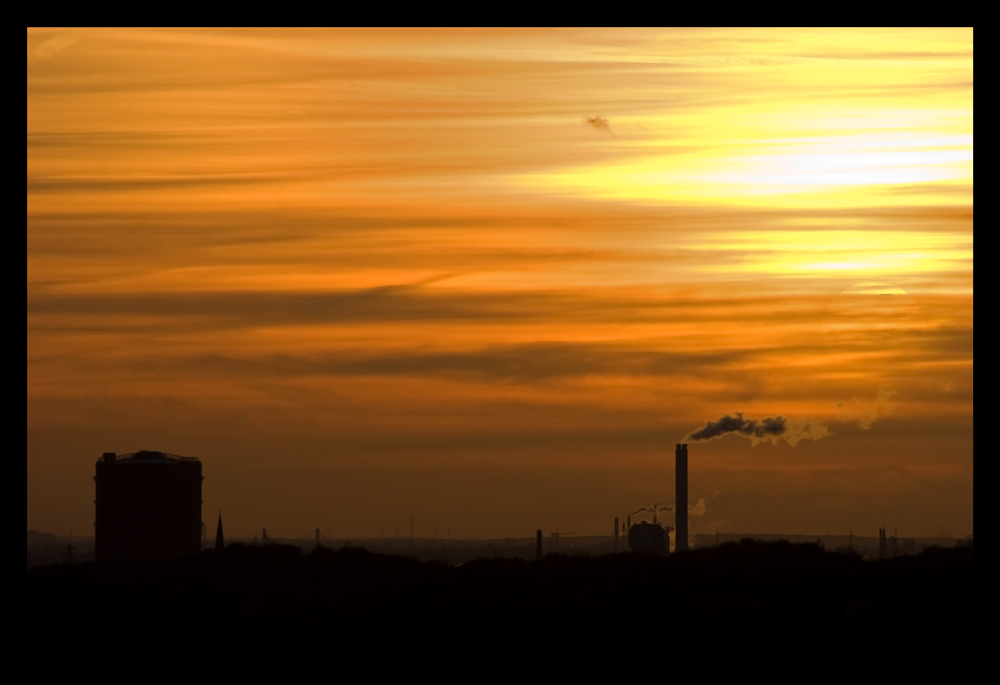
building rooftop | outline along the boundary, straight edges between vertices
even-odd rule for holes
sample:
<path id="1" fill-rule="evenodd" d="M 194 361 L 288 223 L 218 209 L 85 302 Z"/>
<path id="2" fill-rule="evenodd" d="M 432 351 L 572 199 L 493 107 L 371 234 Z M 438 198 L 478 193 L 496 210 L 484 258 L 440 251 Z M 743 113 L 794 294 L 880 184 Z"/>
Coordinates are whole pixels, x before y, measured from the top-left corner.
<path id="1" fill-rule="evenodd" d="M 159 451 L 147 450 L 140 450 L 140 451 L 118 455 L 114 453 L 104 453 L 101 460 L 107 462 L 130 464 L 141 464 L 191 462 L 196 463 L 201 463 L 198 458 L 182 456 Z"/>

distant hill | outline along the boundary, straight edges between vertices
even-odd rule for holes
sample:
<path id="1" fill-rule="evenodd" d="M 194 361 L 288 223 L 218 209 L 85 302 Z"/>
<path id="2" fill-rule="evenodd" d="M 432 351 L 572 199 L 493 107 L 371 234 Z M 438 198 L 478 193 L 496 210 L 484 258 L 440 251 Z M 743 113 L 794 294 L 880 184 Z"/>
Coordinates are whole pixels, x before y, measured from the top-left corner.
<path id="1" fill-rule="evenodd" d="M 46 533 L 35 530 L 27 530 L 27 547 L 43 547 L 47 545 L 54 546 L 56 545 L 61 546 L 67 543 L 52 533 Z"/>
<path id="2" fill-rule="evenodd" d="M 93 561 L 94 555 L 94 539 L 74 536 L 71 540 L 56 535 L 35 530 L 27 530 L 27 568 L 65 563 L 71 559 L 75 562 Z M 72 550 L 68 549 L 72 542 Z"/>

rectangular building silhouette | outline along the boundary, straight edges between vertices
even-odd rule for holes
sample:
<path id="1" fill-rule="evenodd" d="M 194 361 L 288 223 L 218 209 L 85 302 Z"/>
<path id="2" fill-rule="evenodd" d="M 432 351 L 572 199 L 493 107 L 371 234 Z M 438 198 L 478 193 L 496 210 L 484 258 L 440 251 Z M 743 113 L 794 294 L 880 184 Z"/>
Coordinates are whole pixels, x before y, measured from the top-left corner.
<path id="1" fill-rule="evenodd" d="M 105 453 L 96 464 L 95 560 L 99 562 L 132 559 L 162 559 L 198 553 L 201 549 L 202 527 L 202 465 L 199 459 L 167 454 L 155 451 L 141 451 L 130 454 Z"/>

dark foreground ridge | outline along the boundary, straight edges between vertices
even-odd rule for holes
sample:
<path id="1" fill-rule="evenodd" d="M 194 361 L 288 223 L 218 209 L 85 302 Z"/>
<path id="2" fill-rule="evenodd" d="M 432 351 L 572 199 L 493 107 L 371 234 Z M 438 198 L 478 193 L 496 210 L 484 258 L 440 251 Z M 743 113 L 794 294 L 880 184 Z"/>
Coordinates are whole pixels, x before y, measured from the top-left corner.
<path id="1" fill-rule="evenodd" d="M 27 574 L 28 635 L 45 636 L 47 645 L 65 655 L 68 649 L 92 660 L 96 654 L 175 640 L 224 653 L 307 653 L 314 649 L 376 654 L 387 650 L 501 650 L 526 647 L 663 647 L 692 654 L 717 654 L 723 649 L 762 648 L 774 655 L 802 650 L 865 649 L 865 645 L 913 648 L 933 638 L 936 649 L 968 649 L 975 598 L 972 548 L 930 549 L 918 555 L 871 563 L 849 553 L 824 551 L 819 545 L 747 541 L 660 557 L 630 553 L 592 557 L 549 556 L 540 561 L 497 559 L 474 561 L 459 567 L 371 553 L 359 548 L 319 549 L 307 554 L 297 547 L 232 545 L 225 549 L 168 561 L 67 565 L 30 569 Z"/>

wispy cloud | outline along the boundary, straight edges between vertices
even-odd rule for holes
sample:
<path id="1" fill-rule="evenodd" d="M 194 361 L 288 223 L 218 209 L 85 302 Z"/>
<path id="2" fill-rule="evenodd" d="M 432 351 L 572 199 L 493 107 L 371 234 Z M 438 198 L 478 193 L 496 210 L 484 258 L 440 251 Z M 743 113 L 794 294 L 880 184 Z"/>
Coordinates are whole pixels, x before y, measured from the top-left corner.
<path id="1" fill-rule="evenodd" d="M 388 464 L 495 464 L 560 470 L 560 483 L 587 464 L 613 465 L 574 510 L 599 512 L 663 500 L 660 470 L 666 443 L 694 428 L 705 442 L 698 479 L 714 488 L 734 466 L 803 472 L 818 463 L 880 464 L 912 475 L 912 454 L 946 469 L 939 457 L 971 425 L 973 386 L 972 30 L 953 30 L 231 30 L 31 30 L 27 50 L 27 322 L 29 490 L 52 492 L 40 474 L 78 471 L 80 449 L 102 451 L 110 436 L 180 453 L 205 454 L 238 472 L 250 452 L 324 474 L 375 454 Z M 843 529 L 850 484 L 815 509 L 812 519 Z M 746 461 L 732 435 L 755 441 L 799 443 L 787 462 L 759 449 Z M 572 510 L 549 489 L 517 500 L 534 522 L 549 508 Z M 872 281 L 901 296 L 897 307 L 851 293 Z M 773 523 L 799 519 L 800 501 L 767 513 Z M 347 491 L 333 498 L 364 519 L 368 505 Z M 80 487 L 80 528 L 92 523 L 92 494 Z M 273 521 L 310 520 L 294 502 Z M 467 493 L 473 500 L 490 498 L 488 478 Z M 29 497 L 29 525 L 45 510 L 41 499 Z M 416 492 L 415 508 L 436 505 Z M 948 510 L 972 512 L 953 497 Z M 924 512 L 923 495 L 906 512 Z"/>
<path id="2" fill-rule="evenodd" d="M 78 42 L 80 38 L 76 32 L 67 32 L 58 34 L 45 40 L 36 46 L 31 52 L 30 57 L 36 60 L 45 60 L 49 59 Z"/>

